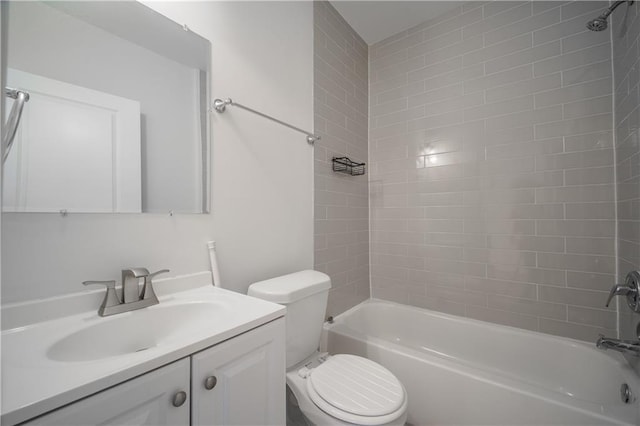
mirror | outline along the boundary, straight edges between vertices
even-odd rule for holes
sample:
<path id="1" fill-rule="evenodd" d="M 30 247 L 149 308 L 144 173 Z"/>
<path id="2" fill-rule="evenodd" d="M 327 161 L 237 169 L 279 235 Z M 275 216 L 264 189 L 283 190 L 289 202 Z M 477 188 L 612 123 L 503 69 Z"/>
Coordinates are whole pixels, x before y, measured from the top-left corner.
<path id="1" fill-rule="evenodd" d="M 210 44 L 207 40 L 141 4 L 133 1 L 55 2 L 13 2 L 9 4 L 7 59 L 7 86 L 28 92 L 31 98 L 25 105 L 19 129 L 5 165 L 3 180 L 3 212 L 120 212 L 134 213 L 147 212 L 204 213 L 209 211 L 209 116 L 207 109 L 210 96 Z M 10 110 L 12 99 L 7 99 L 6 111 Z"/>

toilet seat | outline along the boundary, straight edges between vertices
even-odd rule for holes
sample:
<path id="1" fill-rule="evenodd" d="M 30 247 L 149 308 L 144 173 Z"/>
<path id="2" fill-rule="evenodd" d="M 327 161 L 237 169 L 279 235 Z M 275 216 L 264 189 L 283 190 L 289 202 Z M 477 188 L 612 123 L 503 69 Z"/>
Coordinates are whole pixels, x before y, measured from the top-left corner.
<path id="1" fill-rule="evenodd" d="M 361 425 L 377 425 L 391 422 L 405 413 L 407 402 L 404 388 L 397 378 L 388 370 L 375 362 L 362 357 L 344 354 L 338 354 L 330 357 L 324 362 L 312 370 L 306 381 L 307 393 L 314 404 L 324 412 L 340 420 Z"/>

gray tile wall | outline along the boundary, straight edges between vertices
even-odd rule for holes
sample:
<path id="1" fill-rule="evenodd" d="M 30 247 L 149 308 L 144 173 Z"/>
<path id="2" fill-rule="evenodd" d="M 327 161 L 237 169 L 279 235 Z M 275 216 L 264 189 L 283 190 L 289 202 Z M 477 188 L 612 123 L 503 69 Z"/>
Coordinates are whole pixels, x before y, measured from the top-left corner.
<path id="1" fill-rule="evenodd" d="M 367 162 L 368 146 L 368 46 L 327 1 L 315 1 L 314 8 L 314 130 L 323 138 L 315 144 L 315 193 L 315 268 L 330 275 L 333 287 L 330 293 L 327 315 L 335 315 L 370 297 L 369 282 L 369 205 L 367 176 L 349 176 L 332 172 L 331 159 L 335 156 L 347 156 L 356 161 Z"/>
<path id="2" fill-rule="evenodd" d="M 615 335 L 617 328 L 616 310 L 604 308 L 607 292 L 615 279 L 615 217 L 611 50 L 609 33 L 588 32 L 584 25 L 608 5 L 604 2 L 465 2 L 447 15 L 402 32 L 370 47 L 370 121 L 371 275 L 372 296 L 488 321 L 591 341 L 600 333 Z M 627 225 L 638 231 L 638 221 Z"/>
<path id="3" fill-rule="evenodd" d="M 618 282 L 623 282 L 625 276 L 629 271 L 640 269 L 640 22 L 638 1 L 632 5 L 622 4 L 612 15 L 614 87 L 615 137 L 618 234 Z M 633 338 L 638 335 L 635 330 L 640 317 L 629 310 L 623 298 L 619 298 L 620 331 L 623 338 Z"/>

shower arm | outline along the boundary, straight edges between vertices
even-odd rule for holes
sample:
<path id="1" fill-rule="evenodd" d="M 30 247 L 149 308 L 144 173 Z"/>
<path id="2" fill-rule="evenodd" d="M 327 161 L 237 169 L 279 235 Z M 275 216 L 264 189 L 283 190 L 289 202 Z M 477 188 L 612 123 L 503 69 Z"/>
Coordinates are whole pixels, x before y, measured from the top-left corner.
<path id="1" fill-rule="evenodd" d="M 603 13 L 599 16 L 605 19 L 620 5 L 623 3 L 627 2 L 629 0 L 620 0 L 616 1 Z"/>
<path id="2" fill-rule="evenodd" d="M 8 156 L 14 140 L 20 121 L 23 109 L 25 103 L 29 101 L 29 93 L 19 90 L 9 88 L 5 88 L 5 95 L 10 98 L 15 99 L 6 124 L 3 130 L 2 138 L 3 156 L 3 164 L 5 163 Z"/>

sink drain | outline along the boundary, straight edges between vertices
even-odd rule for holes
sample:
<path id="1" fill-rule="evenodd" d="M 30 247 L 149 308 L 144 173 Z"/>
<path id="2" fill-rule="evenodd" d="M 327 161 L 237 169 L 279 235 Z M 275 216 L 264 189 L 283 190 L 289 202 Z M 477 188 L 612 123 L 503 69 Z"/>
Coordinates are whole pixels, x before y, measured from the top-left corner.
<path id="1" fill-rule="evenodd" d="M 628 385 L 628 384 L 625 383 L 621 385 L 620 390 L 620 395 L 623 402 L 623 403 L 628 404 L 632 402 L 633 402 L 633 395 Z"/>

